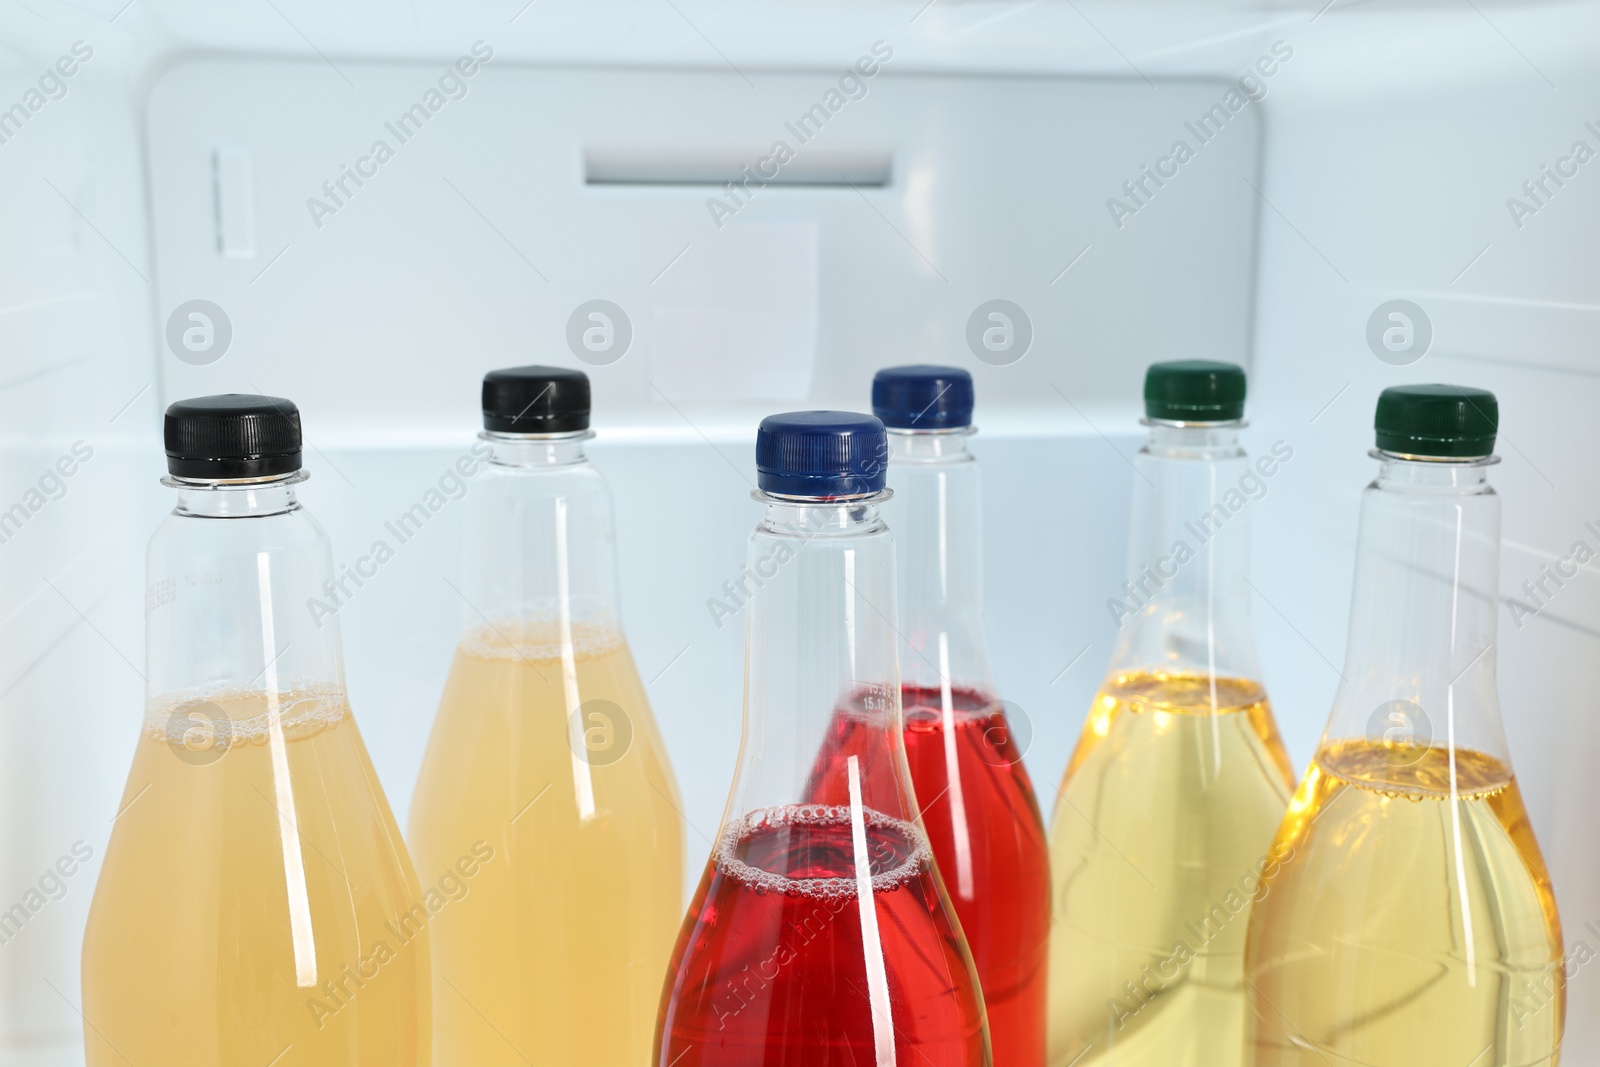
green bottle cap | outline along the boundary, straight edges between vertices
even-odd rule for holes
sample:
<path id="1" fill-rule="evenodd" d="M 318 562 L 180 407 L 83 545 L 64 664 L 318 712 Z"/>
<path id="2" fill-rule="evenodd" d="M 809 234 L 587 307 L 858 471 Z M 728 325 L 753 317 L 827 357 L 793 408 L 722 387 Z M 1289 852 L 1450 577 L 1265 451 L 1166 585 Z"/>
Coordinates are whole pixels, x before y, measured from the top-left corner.
<path id="1" fill-rule="evenodd" d="M 1390 387 L 1381 393 L 1376 406 L 1375 423 L 1377 448 L 1385 452 L 1433 458 L 1472 458 L 1492 455 L 1498 427 L 1498 403 L 1493 393 L 1486 390 L 1447 384 L 1419 384 Z"/>
<path id="2" fill-rule="evenodd" d="M 1172 422 L 1232 422 L 1243 418 L 1246 393 L 1246 378 L 1243 368 L 1229 363 L 1199 360 L 1183 360 L 1151 364 L 1147 371 L 1144 387 L 1145 412 L 1149 419 Z"/>

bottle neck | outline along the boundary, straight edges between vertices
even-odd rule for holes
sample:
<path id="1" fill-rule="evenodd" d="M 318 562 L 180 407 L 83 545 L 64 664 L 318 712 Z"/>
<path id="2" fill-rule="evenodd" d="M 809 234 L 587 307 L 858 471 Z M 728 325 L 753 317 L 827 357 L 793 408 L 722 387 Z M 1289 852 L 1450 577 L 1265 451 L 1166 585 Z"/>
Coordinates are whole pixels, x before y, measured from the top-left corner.
<path id="1" fill-rule="evenodd" d="M 555 644 L 566 652 L 577 646 L 609 647 L 622 641 L 614 552 L 615 534 L 610 492 L 603 477 L 585 455 L 585 443 L 592 435 L 586 432 L 556 435 L 480 435 L 491 451 L 471 500 L 464 587 L 466 628 L 469 633 L 489 633 L 497 640 L 544 646 Z"/>
<path id="2" fill-rule="evenodd" d="M 163 483 L 178 490 L 173 515 L 198 518 L 259 518 L 290 512 L 300 507 L 293 487 L 306 479 L 304 471 L 282 477 L 236 482 L 209 482 L 167 478 Z"/>
<path id="3" fill-rule="evenodd" d="M 588 463 L 584 444 L 594 436 L 591 431 L 562 434 L 518 435 L 486 431 L 480 434 L 480 440 L 486 443 L 492 451 L 488 461 L 493 467 L 511 470 L 548 470 Z"/>
<path id="4" fill-rule="evenodd" d="M 1106 604 L 1120 630 L 1109 673 L 1145 671 L 1260 680 L 1250 620 L 1248 505 L 1267 494 L 1266 478 L 1276 471 L 1277 459 L 1262 457 L 1254 467 L 1238 441 L 1239 423 L 1181 425 L 1153 424 L 1146 444 L 1133 460 L 1135 471 L 1127 572 L 1119 594 Z"/>
<path id="5" fill-rule="evenodd" d="M 744 737 L 728 813 L 730 821 L 762 808 L 804 803 L 847 804 L 842 778 L 833 779 L 828 762 L 843 738 L 848 737 L 861 804 L 895 818 L 915 818 L 901 740 L 897 661 L 894 541 L 879 512 L 886 494 L 846 501 L 812 501 L 758 494 L 766 513 L 750 538 L 744 575 L 748 580 Z"/>
<path id="6" fill-rule="evenodd" d="M 148 708 L 156 715 L 182 702 L 237 694 L 306 692 L 343 702 L 344 681 L 336 603 L 329 595 L 335 575 L 327 535 L 297 500 L 294 486 L 306 476 L 301 471 L 281 478 L 239 482 L 165 481 L 179 490 L 175 508 L 151 538 L 147 554 L 146 618 L 147 622 L 146 683 Z"/>
<path id="7" fill-rule="evenodd" d="M 948 431 L 890 431 L 890 482 L 896 495 L 885 507 L 885 518 L 896 535 L 901 675 L 904 686 L 944 691 L 950 689 L 963 690 L 990 702 L 995 696 L 983 624 L 980 470 L 967 446 L 970 430 Z"/>
<path id="8" fill-rule="evenodd" d="M 1487 481 L 1487 462 L 1416 461 L 1378 452 L 1380 471 L 1363 495 L 1351 618 L 1343 677 L 1324 741 L 1365 739 L 1474 749 L 1503 760 L 1507 758 L 1497 694 L 1496 667 L 1500 501 Z"/>

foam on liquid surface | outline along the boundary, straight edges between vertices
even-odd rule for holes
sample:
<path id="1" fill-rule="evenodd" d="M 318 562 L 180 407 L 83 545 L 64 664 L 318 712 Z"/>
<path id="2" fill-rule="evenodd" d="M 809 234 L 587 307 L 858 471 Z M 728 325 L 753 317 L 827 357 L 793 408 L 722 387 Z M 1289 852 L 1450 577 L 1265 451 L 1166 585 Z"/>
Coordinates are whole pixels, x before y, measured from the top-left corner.
<path id="1" fill-rule="evenodd" d="M 787 827 L 850 828 L 852 810 L 846 806 L 808 804 L 756 810 L 728 825 L 716 850 L 716 864 L 724 873 L 758 892 L 773 892 L 833 901 L 858 895 L 856 877 L 795 878 L 755 866 L 740 857 L 741 847 L 759 836 Z M 872 892 L 888 892 L 914 879 L 931 860 L 931 849 L 918 826 L 864 807 L 863 820 L 868 830 L 887 831 L 903 840 L 908 850 L 894 867 L 871 875 Z"/>
<path id="2" fill-rule="evenodd" d="M 222 690 L 198 695 L 184 695 L 158 699 L 147 707 L 143 733 L 150 740 L 195 750 L 227 750 L 238 745 L 265 745 L 276 724 L 286 740 L 299 740 L 335 727 L 351 715 L 344 691 L 334 687 L 304 686 L 273 695 L 262 691 Z"/>
<path id="3" fill-rule="evenodd" d="M 559 623 L 555 620 L 498 620 L 471 630 L 460 641 L 458 648 L 461 655 L 483 660 L 508 660 L 543 663 L 561 661 L 566 646 Z M 622 648 L 624 642 L 618 628 L 606 622 L 574 621 L 570 624 L 571 654 L 576 661 L 597 658 Z"/>

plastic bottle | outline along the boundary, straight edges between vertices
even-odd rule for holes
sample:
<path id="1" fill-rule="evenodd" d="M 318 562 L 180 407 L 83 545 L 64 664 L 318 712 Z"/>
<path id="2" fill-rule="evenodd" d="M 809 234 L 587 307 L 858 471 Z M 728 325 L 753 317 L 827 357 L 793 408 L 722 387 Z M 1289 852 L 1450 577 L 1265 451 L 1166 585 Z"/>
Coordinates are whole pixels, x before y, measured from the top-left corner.
<path id="1" fill-rule="evenodd" d="M 1245 1063 L 1254 1067 L 1413 1067 L 1419 1063 L 1555 1067 L 1566 1018 L 1563 940 L 1552 886 L 1521 799 L 1502 729 L 1496 675 L 1500 501 L 1487 479 L 1499 422 L 1493 393 L 1449 384 L 1386 388 L 1375 412 L 1378 475 L 1363 494 L 1351 619 L 1344 669 L 1325 734 L 1283 822 L 1252 916 L 1246 963 L 1251 996 Z"/>
<path id="2" fill-rule="evenodd" d="M 455 877 L 461 893 L 434 918 L 436 1049 L 440 1064 L 514 1067 L 539 1059 L 582 1067 L 633 1067 L 649 1057 L 662 979 L 682 913 L 682 830 L 677 785 L 621 625 L 611 502 L 605 480 L 584 454 L 590 415 L 589 380 L 579 371 L 533 366 L 490 372 L 483 381 L 481 452 L 487 462 L 470 484 L 464 632 L 448 678 L 413 800 L 409 837 L 424 880 Z"/>
<path id="3" fill-rule="evenodd" d="M 722 827 L 678 940 L 662 1003 L 654 1061 L 657 1067 L 861 1067 L 976 1067 L 990 1062 L 981 992 L 919 821 L 904 757 L 896 650 L 893 540 L 878 511 L 884 499 L 885 435 L 877 418 L 843 412 L 801 412 L 764 419 L 756 445 L 763 519 L 750 539 L 747 571 L 758 578 L 747 611 L 743 746 Z M 843 714 L 858 726 L 848 752 L 828 743 Z"/>
<path id="4" fill-rule="evenodd" d="M 879 370 L 873 382 L 873 410 L 888 429 L 890 502 L 882 508 L 897 542 L 901 688 L 907 756 L 924 826 L 982 983 L 995 1062 L 1012 1067 L 1042 1067 L 1045 1058 L 1047 965 L 1050 912 L 1048 841 L 1022 752 L 993 680 L 983 625 L 981 523 L 983 514 L 978 465 L 969 449 L 974 399 L 971 375 L 957 368 L 920 365 Z"/>
<path id="5" fill-rule="evenodd" d="M 335 577 L 328 537 L 296 499 L 294 486 L 302 480 L 300 413 L 287 399 L 227 394 L 177 402 L 166 410 L 167 486 L 177 490 L 177 505 L 150 540 L 147 558 L 146 716 L 93 899 L 83 949 L 83 1010 L 88 1067 L 264 1065 L 288 1056 L 308 1067 L 424 1067 L 431 1062 L 428 922 L 423 895 L 346 700 L 337 617 L 315 611 Z"/>
<path id="6" fill-rule="evenodd" d="M 1144 391 L 1149 440 L 1136 456 L 1127 581 L 1107 606 L 1120 629 L 1111 661 L 1063 780 L 1051 827 L 1051 863 L 1055 890 L 1050 969 L 1050 1063 L 1063 1067 L 1232 1067 L 1240 1060 L 1245 1004 L 1242 959 L 1249 903 L 1292 788 L 1292 772 L 1263 688 L 1250 623 L 1248 510 L 1293 451 L 1281 442 L 1252 463 L 1238 443 L 1245 398 L 1245 372 L 1231 364 L 1186 360 L 1150 366 Z"/>

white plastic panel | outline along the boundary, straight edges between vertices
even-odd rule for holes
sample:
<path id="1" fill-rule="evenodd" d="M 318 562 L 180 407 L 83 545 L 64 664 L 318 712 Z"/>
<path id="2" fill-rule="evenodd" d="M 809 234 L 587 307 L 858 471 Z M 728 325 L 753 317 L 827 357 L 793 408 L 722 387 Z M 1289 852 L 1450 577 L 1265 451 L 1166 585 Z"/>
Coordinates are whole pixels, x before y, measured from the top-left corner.
<path id="1" fill-rule="evenodd" d="M 989 420 L 1017 407 L 1066 411 L 1056 388 L 1082 406 L 1129 402 L 1146 361 L 1175 354 L 1249 358 L 1256 193 L 1257 108 L 1245 107 L 1204 147 L 1183 126 L 1226 98 L 1224 82 L 1135 80 L 911 75 L 863 52 L 876 73 L 760 71 L 758 91 L 733 72 L 531 68 L 495 58 L 468 77 L 451 77 L 449 65 L 339 64 L 355 90 L 325 63 L 190 61 L 173 66 L 152 88 L 148 120 L 159 320 L 193 298 L 217 303 L 232 322 L 232 347 L 211 364 L 161 355 L 166 396 L 252 388 L 307 399 L 309 424 L 391 439 L 471 425 L 473 380 L 486 368 L 524 360 L 577 363 L 567 343 L 568 317 L 598 298 L 620 306 L 633 333 L 625 355 L 594 373 L 601 423 L 747 436 L 764 402 L 859 404 L 877 366 L 911 360 L 954 360 L 976 368 Z M 767 145 L 751 172 L 780 173 L 779 142 L 832 186 L 749 185 L 747 194 L 688 184 L 587 184 L 585 153 L 627 151 L 635 170 L 682 171 L 685 155 L 724 160 L 728 146 Z M 211 191 L 214 155 L 224 145 L 252 158 L 257 255 L 219 257 Z M 1017 303 L 1032 322 L 1032 347 L 1019 364 L 980 364 L 965 343 L 969 315 L 993 298 Z M 1182 138 L 1199 150 L 1156 193 L 1163 207 L 1115 222 L 1106 204 Z M 710 365 L 769 360 L 762 374 L 712 375 L 718 389 L 692 385 L 674 372 L 688 344 Z M 887 186 L 838 184 L 836 170 L 866 146 L 893 159 Z M 815 274 L 773 263 L 805 256 L 797 226 L 814 230 Z M 413 112 L 446 77 L 459 98 L 436 94 L 437 112 Z"/>

